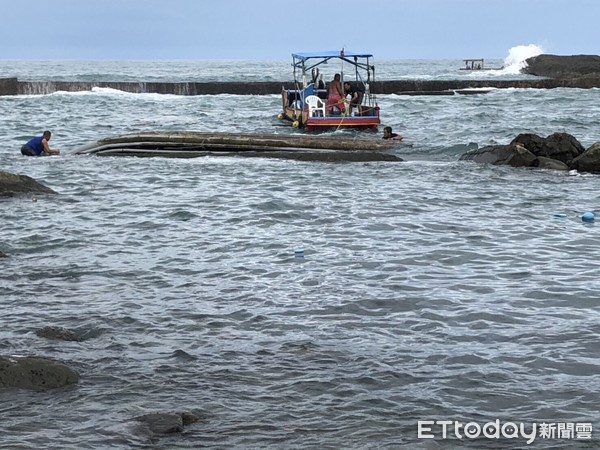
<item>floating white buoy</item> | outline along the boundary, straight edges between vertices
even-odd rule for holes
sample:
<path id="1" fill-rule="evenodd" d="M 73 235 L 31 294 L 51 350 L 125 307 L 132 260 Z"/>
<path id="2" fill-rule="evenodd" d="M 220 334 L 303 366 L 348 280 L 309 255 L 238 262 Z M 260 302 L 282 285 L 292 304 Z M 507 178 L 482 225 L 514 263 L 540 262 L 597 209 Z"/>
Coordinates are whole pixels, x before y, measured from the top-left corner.
<path id="1" fill-rule="evenodd" d="M 556 218 L 566 218 L 567 216 L 567 214 L 565 213 L 555 213 L 554 216 Z"/>
<path id="2" fill-rule="evenodd" d="M 304 249 L 302 247 L 298 247 L 294 249 L 295 257 L 304 257 Z"/>
<path id="3" fill-rule="evenodd" d="M 575 169 L 571 169 L 573 170 L 569 170 L 569 172 L 568 172 L 570 176 L 576 176 L 578 173 L 579 172 Z"/>
<path id="4" fill-rule="evenodd" d="M 593 212 L 589 211 L 582 214 L 582 221 L 587 222 L 592 222 L 595 220 L 595 216 Z"/>

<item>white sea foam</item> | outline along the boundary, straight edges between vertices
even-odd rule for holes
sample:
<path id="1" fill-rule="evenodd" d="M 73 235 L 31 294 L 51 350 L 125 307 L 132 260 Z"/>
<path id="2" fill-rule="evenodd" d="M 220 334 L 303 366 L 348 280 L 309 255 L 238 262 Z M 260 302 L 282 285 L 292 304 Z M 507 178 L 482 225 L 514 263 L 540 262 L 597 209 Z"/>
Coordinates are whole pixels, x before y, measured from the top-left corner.
<path id="1" fill-rule="evenodd" d="M 531 57 L 536 56 L 543 53 L 543 49 L 539 46 L 535 44 L 529 44 L 527 45 L 520 45 L 510 48 L 508 55 L 504 60 L 503 69 L 500 71 L 504 74 L 517 74 L 521 73 L 521 69 L 527 65 L 526 60 Z"/>

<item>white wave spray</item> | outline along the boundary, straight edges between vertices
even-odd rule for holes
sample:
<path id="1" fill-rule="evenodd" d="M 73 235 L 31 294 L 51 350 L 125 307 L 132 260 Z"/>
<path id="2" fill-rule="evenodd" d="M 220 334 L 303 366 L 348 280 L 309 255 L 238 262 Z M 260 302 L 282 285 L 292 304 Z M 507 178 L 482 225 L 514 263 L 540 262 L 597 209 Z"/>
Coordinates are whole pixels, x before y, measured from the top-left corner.
<path id="1" fill-rule="evenodd" d="M 503 74 L 519 74 L 522 68 L 526 67 L 526 59 L 544 53 L 543 49 L 540 46 L 533 44 L 527 45 L 520 45 L 510 48 L 508 55 L 504 60 L 502 71 Z"/>

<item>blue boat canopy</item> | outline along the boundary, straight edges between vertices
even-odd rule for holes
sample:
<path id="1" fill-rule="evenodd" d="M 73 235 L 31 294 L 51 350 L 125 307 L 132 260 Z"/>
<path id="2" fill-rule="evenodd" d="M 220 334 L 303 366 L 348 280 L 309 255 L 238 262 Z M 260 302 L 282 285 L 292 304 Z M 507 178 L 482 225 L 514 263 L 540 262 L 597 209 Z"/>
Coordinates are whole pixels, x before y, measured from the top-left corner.
<path id="1" fill-rule="evenodd" d="M 304 60 L 314 58 L 324 58 L 347 57 L 371 58 L 374 56 L 372 54 L 364 53 L 358 53 L 344 50 L 340 51 L 336 50 L 334 51 L 308 52 L 297 53 L 293 53 L 292 56 L 296 59 Z"/>
<path id="2" fill-rule="evenodd" d="M 370 63 L 369 59 L 374 56 L 369 53 L 358 53 L 342 49 L 339 50 L 312 52 L 292 53 L 295 80 L 296 78 L 296 70 L 300 70 L 303 74 L 322 64 L 326 64 L 331 60 L 341 60 L 350 64 L 358 69 L 374 72 L 375 68 Z"/>

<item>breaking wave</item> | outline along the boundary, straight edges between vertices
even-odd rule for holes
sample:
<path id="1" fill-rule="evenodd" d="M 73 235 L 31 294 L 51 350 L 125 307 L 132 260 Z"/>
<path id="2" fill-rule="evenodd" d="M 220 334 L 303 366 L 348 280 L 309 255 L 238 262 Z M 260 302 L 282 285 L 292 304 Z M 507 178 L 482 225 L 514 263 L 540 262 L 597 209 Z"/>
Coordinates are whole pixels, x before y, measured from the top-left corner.
<path id="1" fill-rule="evenodd" d="M 535 44 L 530 44 L 528 45 L 520 45 L 510 48 L 507 56 L 504 60 L 503 67 L 500 71 L 504 74 L 517 74 L 521 73 L 521 69 L 525 67 L 527 59 L 540 54 L 544 52 L 542 48 Z"/>

